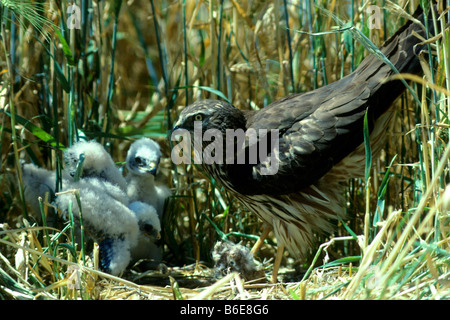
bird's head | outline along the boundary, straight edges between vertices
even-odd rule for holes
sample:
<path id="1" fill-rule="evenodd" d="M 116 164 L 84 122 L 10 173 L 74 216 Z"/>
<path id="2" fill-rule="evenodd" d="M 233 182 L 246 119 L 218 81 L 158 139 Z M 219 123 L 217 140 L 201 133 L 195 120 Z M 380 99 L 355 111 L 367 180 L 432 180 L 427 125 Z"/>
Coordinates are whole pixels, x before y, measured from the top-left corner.
<path id="1" fill-rule="evenodd" d="M 172 130 L 183 129 L 193 133 L 196 123 L 201 124 L 202 133 L 210 129 L 217 129 L 224 133 L 226 132 L 226 129 L 245 129 L 245 117 L 241 111 L 227 102 L 216 100 L 202 100 L 193 103 L 187 107 L 180 113 L 179 118 Z"/>
<path id="2" fill-rule="evenodd" d="M 152 224 L 144 221 L 139 221 L 139 228 L 141 233 L 152 241 L 152 242 L 157 243 L 161 238 L 160 230 L 159 232 L 156 227 Z"/>
<path id="3" fill-rule="evenodd" d="M 103 177 L 107 168 L 115 165 L 111 157 L 105 149 L 100 143 L 93 141 L 81 141 L 76 143 L 66 150 L 64 154 L 65 168 L 66 173 L 72 177 L 75 177 L 77 170 L 80 170 L 80 161 L 83 160 L 82 167 L 78 177 Z"/>
<path id="4" fill-rule="evenodd" d="M 150 174 L 154 176 L 156 175 L 160 160 L 161 154 L 160 147 L 158 143 L 148 138 L 141 138 L 133 143 L 130 148 L 127 154 L 126 163 L 127 169 L 131 172 L 135 174 L 141 175 L 145 175 Z"/>
<path id="5" fill-rule="evenodd" d="M 155 208 L 145 203 L 138 201 L 136 201 L 129 204 L 129 209 L 133 211 L 137 218 L 139 227 L 141 234 L 145 236 L 155 243 L 161 238 L 160 231 L 161 233 L 161 224 Z"/>

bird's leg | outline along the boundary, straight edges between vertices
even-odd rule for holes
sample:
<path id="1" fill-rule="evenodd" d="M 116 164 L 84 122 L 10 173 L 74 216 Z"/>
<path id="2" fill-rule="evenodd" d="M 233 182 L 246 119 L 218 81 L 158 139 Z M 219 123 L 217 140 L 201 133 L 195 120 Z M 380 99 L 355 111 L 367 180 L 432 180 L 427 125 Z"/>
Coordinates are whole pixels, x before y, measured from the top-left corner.
<path id="1" fill-rule="evenodd" d="M 262 233 L 257 241 L 251 250 L 251 253 L 254 255 L 258 252 L 261 246 L 263 245 L 264 241 L 265 240 L 272 229 L 272 226 L 268 225 L 270 224 L 265 224 Z"/>
<path id="2" fill-rule="evenodd" d="M 280 244 L 279 246 L 278 244 L 277 251 L 275 261 L 273 267 L 272 277 L 271 281 L 273 284 L 277 283 L 277 278 L 279 269 L 283 255 L 284 249 L 284 244 Z"/>

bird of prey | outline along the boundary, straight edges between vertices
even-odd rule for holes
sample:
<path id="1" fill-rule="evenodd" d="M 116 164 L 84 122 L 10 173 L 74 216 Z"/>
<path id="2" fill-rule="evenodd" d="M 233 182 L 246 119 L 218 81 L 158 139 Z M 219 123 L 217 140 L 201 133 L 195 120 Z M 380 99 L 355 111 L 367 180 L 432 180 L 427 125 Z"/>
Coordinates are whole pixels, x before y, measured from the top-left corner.
<path id="1" fill-rule="evenodd" d="M 115 165 L 111 157 L 107 152 L 102 145 L 94 141 L 86 142 L 82 141 L 76 143 L 64 152 L 65 167 L 62 173 L 62 188 L 68 189 L 71 182 L 73 182 L 76 171 L 79 166 L 80 159 L 83 159 L 82 168 L 80 173 L 80 177 L 94 177 L 108 181 L 119 186 L 122 190 L 126 190 L 126 182 L 120 171 Z M 31 163 L 22 163 L 23 181 L 25 192 L 25 199 L 30 205 L 33 211 L 38 214 L 40 213 L 40 208 L 38 200 L 39 197 L 43 198 L 47 192 L 53 197 L 55 192 L 56 182 L 56 172 L 54 171 L 39 167 Z"/>
<path id="2" fill-rule="evenodd" d="M 344 216 L 345 208 L 343 182 L 353 177 L 360 177 L 364 174 L 365 161 L 363 128 L 366 111 L 370 133 L 370 141 L 374 155 L 380 150 L 388 121 L 390 117 L 389 107 L 405 89 L 404 83 L 398 80 L 386 81 L 396 73 L 390 66 L 374 55 L 368 55 L 355 71 L 339 80 L 318 89 L 306 93 L 289 95 L 255 112 L 245 112 L 224 101 L 212 100 L 197 101 L 182 110 L 173 130 L 175 135 L 179 128 L 189 132 L 195 153 L 205 153 L 212 142 L 203 140 L 201 144 L 195 143 L 196 124 L 203 136 L 209 129 L 222 134 L 221 140 L 225 142 L 230 132 L 250 132 L 240 144 L 238 139 L 234 139 L 234 159 L 224 153 L 208 153 L 216 159 L 208 164 L 206 160 L 201 163 L 204 170 L 230 193 L 264 221 L 266 226 L 260 239 L 261 241 L 272 228 L 277 240 L 277 256 L 274 263 L 272 281 L 277 281 L 277 274 L 284 247 L 296 258 L 301 258 L 314 243 L 314 234 L 333 231 L 332 221 Z M 425 46 L 419 37 L 428 38 L 420 23 L 409 21 L 382 45 L 380 49 L 400 73 L 421 74 L 421 69 L 418 54 Z M 267 150 L 266 157 L 249 160 L 256 147 L 260 150 Z M 425 18 L 419 9 L 414 16 L 423 24 Z M 245 161 L 239 162 L 237 156 L 245 154 Z M 262 242 L 258 241 L 254 248 L 254 253 Z M 272 165 L 276 168 L 275 173 L 269 170 Z M 433 26 L 430 19 L 428 25 Z"/>
<path id="3" fill-rule="evenodd" d="M 100 267 L 107 272 L 117 275 L 124 271 L 130 263 L 143 258 L 160 261 L 162 257 L 162 249 L 158 244 L 161 228 L 159 217 L 154 207 L 145 203 L 130 200 L 126 192 L 126 181 L 102 145 L 94 141 L 78 142 L 64 152 L 65 166 L 63 175 L 61 192 L 56 196 L 54 203 L 66 219 L 71 204 L 73 213 L 78 226 L 83 222 L 85 235 L 99 244 L 100 258 Z M 53 196 L 55 192 L 56 172 L 37 167 L 33 164 L 23 164 L 23 168 L 26 199 L 36 213 L 40 212 L 38 197 L 43 197 L 47 191 Z M 81 205 L 80 209 L 73 189 L 78 191 Z M 75 179 L 78 170 L 79 180 Z M 78 231 L 77 236 L 79 241 L 80 234 Z"/>
<path id="4" fill-rule="evenodd" d="M 131 261 L 131 248 L 137 245 L 140 232 L 137 214 L 129 208 L 130 200 L 126 193 L 126 181 L 109 154 L 102 145 L 94 141 L 76 143 L 65 151 L 64 155 L 65 165 L 63 186 L 60 193 L 56 196 L 55 204 L 66 219 L 69 212 L 69 206 L 72 205 L 72 212 L 78 225 L 82 223 L 85 235 L 99 243 L 101 267 L 107 272 L 117 275 L 124 271 Z M 79 193 L 80 207 L 73 189 Z"/>
<path id="5" fill-rule="evenodd" d="M 82 169 L 80 176 L 81 178 L 94 177 L 108 181 L 119 186 L 122 190 L 126 190 L 126 182 L 121 172 L 114 162 L 111 156 L 100 143 L 93 140 L 89 141 L 80 141 L 74 144 L 64 152 L 64 156 L 65 166 L 64 170 L 67 176 L 74 177 L 79 166 L 80 159 L 83 159 Z"/>
<path id="6" fill-rule="evenodd" d="M 83 225 L 84 235 L 98 243 L 100 247 L 100 252 L 101 266 L 106 272 L 117 275 L 124 271 L 131 261 L 131 248 L 137 245 L 139 235 L 140 231 L 136 214 L 128 207 L 129 203 L 126 193 L 117 185 L 103 179 L 96 177 L 86 177 L 66 185 L 63 189 L 56 197 L 55 203 L 57 207 L 66 219 L 69 212 L 69 205 L 78 226 Z M 79 206 L 75 193 L 71 190 L 76 190 L 79 194 L 80 204 Z"/>
<path id="7" fill-rule="evenodd" d="M 55 192 L 56 182 L 56 172 L 54 171 L 39 167 L 32 163 L 22 163 L 22 175 L 24 190 L 24 194 L 25 200 L 30 206 L 33 212 L 39 216 L 40 214 L 40 207 L 38 199 L 40 198 L 45 199 L 45 194 L 48 193 L 50 202 L 53 200 Z"/>
<path id="8" fill-rule="evenodd" d="M 142 259 L 150 260 L 157 263 L 162 260 L 162 249 L 159 244 L 161 228 L 160 220 L 155 208 L 152 206 L 139 201 L 135 201 L 130 203 L 128 207 L 134 212 L 138 221 L 139 228 L 138 241 L 131 249 L 131 261 L 135 262 Z"/>
<path id="9" fill-rule="evenodd" d="M 135 201 L 129 204 L 128 208 L 136 215 L 139 228 L 136 241 L 125 232 L 117 236 L 110 234 L 104 234 L 103 238 L 99 238 L 99 247 L 100 265 L 101 269 L 114 275 L 118 275 L 124 271 L 131 264 L 141 259 L 149 259 L 157 262 L 161 261 L 161 250 L 157 245 L 157 241 L 160 236 L 160 225 L 156 210 L 152 207 L 144 203 Z"/>
<path id="10" fill-rule="evenodd" d="M 127 193 L 131 201 L 139 201 L 147 203 L 156 208 L 159 216 L 161 218 L 163 214 L 165 201 L 171 194 L 170 190 L 165 186 L 155 184 L 155 177 L 158 171 L 161 155 L 160 147 L 158 143 L 151 139 L 147 138 L 141 138 L 132 143 L 127 153 L 126 162 L 128 173 L 126 177 L 127 185 Z"/>

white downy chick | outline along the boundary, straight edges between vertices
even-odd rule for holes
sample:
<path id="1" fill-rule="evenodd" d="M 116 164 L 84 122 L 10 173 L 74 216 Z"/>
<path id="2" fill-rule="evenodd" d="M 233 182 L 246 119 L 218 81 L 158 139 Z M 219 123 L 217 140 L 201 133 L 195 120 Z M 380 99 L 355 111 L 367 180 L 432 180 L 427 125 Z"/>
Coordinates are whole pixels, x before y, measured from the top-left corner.
<path id="1" fill-rule="evenodd" d="M 130 249 L 131 246 L 129 238 L 113 237 L 107 237 L 99 243 L 99 252 L 100 266 L 101 270 L 116 276 L 120 275 L 128 266 L 131 260 L 131 256 Z"/>
<path id="2" fill-rule="evenodd" d="M 68 176 L 74 177 L 77 169 L 77 167 L 82 155 L 83 155 L 84 159 L 82 171 L 80 178 L 94 177 L 105 180 L 111 183 L 119 186 L 122 190 L 126 190 L 126 182 L 121 172 L 114 162 L 110 155 L 100 143 L 93 141 L 81 141 L 74 144 L 64 152 L 65 167 L 64 170 Z"/>
<path id="3" fill-rule="evenodd" d="M 147 203 L 156 208 L 158 214 L 161 220 L 164 209 L 164 205 L 165 201 L 171 194 L 170 190 L 165 186 L 155 184 L 155 177 L 157 173 L 161 156 L 159 144 L 153 140 L 148 138 L 142 138 L 135 141 L 130 147 L 127 154 L 126 165 L 128 172 L 126 177 L 127 185 L 127 193 L 131 201 L 139 201 Z"/>
<path id="4" fill-rule="evenodd" d="M 128 208 L 129 201 L 126 191 L 126 182 L 120 171 L 115 165 L 111 157 L 106 151 L 102 145 L 94 141 L 88 142 L 78 142 L 66 150 L 64 157 L 66 164 L 64 171 L 69 178 L 70 182 L 65 184 L 61 193 L 56 198 L 55 204 L 64 214 L 68 213 L 69 203 L 72 202 L 72 211 L 78 223 L 82 220 L 86 235 L 99 243 L 100 251 L 100 260 L 102 269 L 114 275 L 120 274 L 129 264 L 131 260 L 130 248 L 137 244 L 139 231 L 138 221 L 134 212 Z M 80 217 L 80 210 L 74 193 L 69 190 L 79 190 L 82 217 Z M 81 166 L 78 182 L 75 178 Z"/>
<path id="5" fill-rule="evenodd" d="M 84 141 L 76 143 L 65 151 L 64 156 L 66 166 L 63 172 L 62 185 L 66 190 L 74 176 L 82 153 L 84 157 L 82 177 L 96 177 L 107 180 L 125 190 L 126 188 L 126 182 L 118 168 L 115 165 L 111 157 L 106 151 L 102 145 L 94 141 L 85 142 Z M 44 198 L 47 191 L 52 199 L 54 197 L 56 182 L 56 172 L 39 167 L 31 163 L 26 163 L 22 165 L 23 177 L 23 181 L 26 201 L 29 203 L 32 209 L 36 214 L 40 214 L 40 208 L 38 198 Z"/>
<path id="6" fill-rule="evenodd" d="M 26 202 L 28 203 L 36 215 L 40 216 L 40 207 L 38 199 L 40 197 L 45 200 L 45 194 L 49 192 L 49 197 L 48 201 L 51 202 L 54 197 L 55 190 L 56 184 L 56 172 L 39 167 L 32 163 L 24 163 L 22 166 L 22 175 L 24 190 L 24 194 Z"/>
<path id="7" fill-rule="evenodd" d="M 138 201 L 134 201 L 127 206 L 134 212 L 138 221 L 139 229 L 138 239 L 136 245 L 131 248 L 131 259 L 133 263 L 141 259 L 151 260 L 157 263 L 161 262 L 162 258 L 162 248 L 160 245 L 160 240 L 161 224 L 155 208 L 145 203 Z"/>
<path id="8" fill-rule="evenodd" d="M 85 235 L 100 244 L 100 253 L 101 265 L 104 270 L 114 275 L 120 274 L 129 264 L 131 260 L 130 248 L 136 246 L 138 239 L 139 229 L 137 217 L 134 212 L 128 208 L 128 198 L 125 193 L 120 187 L 105 180 L 94 177 L 89 177 L 70 183 L 70 187 L 56 197 L 56 206 L 67 216 L 70 202 L 72 203 L 72 212 L 77 222 L 80 223 L 80 210 L 74 193 L 69 191 L 74 189 L 79 191 L 79 196 L 81 205 L 82 221 L 84 227 Z"/>

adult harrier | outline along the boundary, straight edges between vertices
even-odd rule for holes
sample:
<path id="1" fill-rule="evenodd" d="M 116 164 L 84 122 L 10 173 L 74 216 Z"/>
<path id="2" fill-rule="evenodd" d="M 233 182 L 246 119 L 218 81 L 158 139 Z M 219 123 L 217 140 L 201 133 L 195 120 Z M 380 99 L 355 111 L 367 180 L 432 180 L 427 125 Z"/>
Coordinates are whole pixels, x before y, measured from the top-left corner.
<path id="1" fill-rule="evenodd" d="M 365 115 L 367 111 L 372 151 L 375 155 L 380 150 L 389 118 L 389 108 L 405 89 L 405 84 L 398 80 L 387 81 L 396 71 L 372 54 L 364 59 L 356 70 L 340 80 L 310 92 L 290 95 L 275 102 L 256 112 L 244 112 L 224 101 L 210 100 L 198 101 L 188 106 L 182 111 L 174 128 L 188 130 L 193 136 L 195 128 L 201 128 L 202 134 L 212 129 L 221 133 L 225 142 L 227 130 L 238 130 L 258 132 L 262 129 L 267 130 L 267 135 L 254 137 L 248 135 L 242 145 L 235 145 L 235 151 L 243 150 L 246 157 L 245 163 L 226 161 L 225 151 L 221 156 L 223 161 L 202 162 L 202 167 L 235 197 L 265 222 L 267 227 L 261 238 L 272 228 L 277 239 L 278 249 L 271 280 L 276 281 L 278 269 L 285 246 L 294 257 L 301 257 L 313 243 L 315 232 L 333 232 L 333 224 L 329 222 L 343 216 L 345 209 L 343 182 L 353 177 L 362 177 L 365 166 L 365 153 L 363 133 Z M 400 73 L 422 74 L 418 54 L 424 47 L 415 33 L 426 39 L 426 33 L 420 23 L 409 21 L 379 48 Z M 254 162 L 249 161 L 252 149 L 256 145 L 260 147 L 269 147 L 268 157 Z M 195 152 L 204 152 L 209 142 L 194 144 Z M 267 175 L 267 169 L 276 162 L 276 173 Z M 424 16 L 419 8 L 415 15 L 419 21 L 424 22 Z M 278 143 L 274 148 L 270 143 L 274 138 Z"/>

